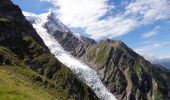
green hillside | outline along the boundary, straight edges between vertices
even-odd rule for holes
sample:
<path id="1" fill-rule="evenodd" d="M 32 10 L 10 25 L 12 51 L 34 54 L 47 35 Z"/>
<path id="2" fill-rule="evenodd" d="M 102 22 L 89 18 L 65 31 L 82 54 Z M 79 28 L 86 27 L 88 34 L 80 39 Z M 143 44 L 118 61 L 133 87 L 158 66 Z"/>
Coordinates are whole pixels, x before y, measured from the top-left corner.
<path id="1" fill-rule="evenodd" d="M 24 17 L 20 8 L 12 3 L 10 0 L 1 0 L 0 3 L 0 100 L 4 99 L 7 100 L 11 99 L 12 100 L 21 100 L 25 99 L 34 100 L 41 100 L 45 99 L 45 100 L 58 98 L 60 100 L 92 100 L 96 99 L 95 94 L 91 91 L 89 87 L 80 81 L 73 72 L 54 57 L 46 46 L 43 41 L 29 22 Z"/>
<path id="2" fill-rule="evenodd" d="M 2 69 L 0 69 L 0 100 L 24 100 L 22 99 L 27 100 L 49 100 L 53 99 L 53 100 L 57 98 L 55 98 L 49 94 L 40 89 L 35 88 L 33 85 L 25 81 L 14 75 L 9 72 L 6 71 Z"/>

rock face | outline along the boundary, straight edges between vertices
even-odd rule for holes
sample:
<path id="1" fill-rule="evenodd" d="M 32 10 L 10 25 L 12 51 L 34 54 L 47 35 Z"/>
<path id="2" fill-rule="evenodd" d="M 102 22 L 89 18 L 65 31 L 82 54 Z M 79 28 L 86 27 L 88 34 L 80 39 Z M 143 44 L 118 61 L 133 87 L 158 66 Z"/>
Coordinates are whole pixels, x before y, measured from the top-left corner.
<path id="1" fill-rule="evenodd" d="M 52 12 L 51 16 L 48 17 L 48 21 L 45 26 L 49 33 L 53 34 L 58 41 L 63 47 L 66 51 L 69 51 L 72 55 L 80 57 L 81 56 L 86 52 L 86 48 L 87 49 L 92 46 L 92 45 L 96 43 L 93 39 L 91 39 L 81 36 L 79 36 L 72 32 L 64 25 L 60 22 L 58 21 L 60 20 L 56 19 L 55 14 L 54 16 Z"/>
<path id="2" fill-rule="evenodd" d="M 45 45 L 42 40 L 33 28 L 31 24 L 27 22 L 21 11 L 19 7 L 15 5 L 9 0 L 1 0 L 0 3 L 0 68 L 4 69 L 5 70 L 11 71 L 11 73 L 15 74 L 21 77 L 23 77 L 23 79 L 27 79 L 37 86 L 43 88 L 48 92 L 54 97 L 61 100 L 66 99 L 84 100 L 91 99 L 93 100 L 98 98 L 93 94 L 93 93 L 88 87 L 88 86 L 84 84 L 80 81 L 78 79 L 66 66 L 61 63 L 50 53 L 48 49 Z"/>
<path id="3" fill-rule="evenodd" d="M 107 87 L 113 94 L 117 95 L 117 98 L 121 100 L 166 100 L 170 99 L 170 76 L 169 78 L 170 73 L 165 70 L 153 65 L 149 62 L 147 61 L 141 56 L 136 53 L 131 49 L 126 46 L 125 44 L 120 41 L 111 40 L 107 39 L 109 40 L 104 40 L 93 46 L 84 54 L 82 58 L 95 69 L 99 72 L 104 83 Z"/>
<path id="4" fill-rule="evenodd" d="M 109 39 L 101 41 L 98 43 L 91 39 L 77 35 L 76 35 L 72 32 L 70 30 L 51 14 L 48 19 L 48 21 L 45 25 L 45 27 L 48 31 L 48 33 L 52 34 L 65 50 L 69 52 L 73 55 L 81 59 L 88 64 L 94 69 L 97 70 L 103 82 L 112 93 L 116 95 L 119 100 L 169 100 L 170 98 L 170 72 L 167 71 L 155 65 L 153 65 L 124 44 L 123 42 L 114 40 L 109 40 Z"/>
<path id="5" fill-rule="evenodd" d="M 48 31 L 50 33 L 55 36 L 56 40 L 60 43 L 65 50 L 70 52 L 73 55 L 80 58 L 88 64 L 99 73 L 103 82 L 112 93 L 116 95 L 119 100 L 169 100 L 170 98 L 170 76 L 169 78 L 170 72 L 167 71 L 157 66 L 153 65 L 142 57 L 126 46 L 123 42 L 114 40 L 109 40 L 109 39 L 101 41 L 98 43 L 91 39 L 80 36 L 77 36 L 72 32 L 65 26 L 62 24 L 63 25 L 58 24 L 58 20 L 55 19 L 52 14 L 50 17 L 49 15 L 49 20 L 46 24 L 45 27 Z M 66 29 L 65 31 L 62 29 Z"/>

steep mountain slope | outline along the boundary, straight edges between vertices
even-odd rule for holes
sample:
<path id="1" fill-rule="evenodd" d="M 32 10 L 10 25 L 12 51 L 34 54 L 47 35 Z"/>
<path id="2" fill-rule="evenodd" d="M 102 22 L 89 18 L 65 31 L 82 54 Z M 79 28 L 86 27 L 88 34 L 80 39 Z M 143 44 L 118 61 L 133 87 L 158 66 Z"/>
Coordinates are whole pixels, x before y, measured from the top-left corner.
<path id="1" fill-rule="evenodd" d="M 93 69 L 97 70 L 103 82 L 112 93 L 116 95 L 118 99 L 123 100 L 136 100 L 134 99 L 141 100 L 166 100 L 170 99 L 170 78 L 168 77 L 170 74 L 169 72 L 155 65 L 153 65 L 149 62 L 147 61 L 141 56 L 136 53 L 131 49 L 126 46 L 125 44 L 120 41 L 110 40 L 104 40 L 97 43 L 93 40 L 86 38 L 91 41 L 90 42 L 86 41 L 82 41 L 82 40 L 81 36 L 77 37 L 71 32 L 70 31 L 66 31 L 64 32 L 54 27 L 59 27 L 54 22 L 58 23 L 50 17 L 49 17 L 47 21 L 48 21 L 45 25 L 45 27 L 51 35 L 55 36 L 55 38 L 61 45 L 64 49 L 68 51 L 73 55 L 77 57 L 79 57 L 92 67 Z"/>
<path id="2" fill-rule="evenodd" d="M 51 96 L 51 95 L 46 92 L 45 92 L 42 90 L 37 89 L 26 81 L 24 81 L 24 80 L 17 77 L 6 71 L 2 69 L 0 69 L 0 99 L 3 100 L 47 100 L 56 99 L 56 98 Z"/>
<path id="3" fill-rule="evenodd" d="M 48 16 L 48 21 L 45 25 L 46 28 L 48 32 L 54 36 L 67 52 L 68 50 L 72 55 L 76 56 L 80 56 L 79 57 L 83 55 L 86 51 L 86 49 L 87 49 L 92 46 L 92 45 L 96 43 L 93 39 L 88 38 L 81 36 L 77 35 L 69 30 L 68 28 L 57 19 L 53 13 L 52 12 L 50 16 Z"/>
<path id="4" fill-rule="evenodd" d="M 170 76 L 169 78 L 170 72 L 167 71 L 155 65 L 153 65 L 142 57 L 129 48 L 123 43 L 120 41 L 113 40 L 109 40 L 109 39 L 101 41 L 98 43 L 91 39 L 80 36 L 77 36 L 72 32 L 64 25 L 57 19 L 55 17 L 52 13 L 46 20 L 45 27 L 47 32 L 57 40 L 56 43 L 51 46 L 49 45 L 54 54 L 58 55 L 55 48 L 59 46 L 58 42 L 66 51 L 70 52 L 73 56 L 78 57 L 84 61 L 94 69 L 98 72 L 103 82 L 112 93 L 116 95 L 119 100 L 169 100 L 170 98 Z M 32 20 L 36 18 L 34 17 L 29 17 L 31 16 L 27 17 L 32 19 L 28 19 L 32 23 L 36 23 L 37 20 Z M 49 41 L 47 40 L 44 38 L 45 41 Z"/>
<path id="5" fill-rule="evenodd" d="M 169 78 L 170 73 L 158 67 L 153 65 L 147 61 L 141 56 L 136 53 L 131 49 L 126 46 L 125 44 L 120 41 L 111 40 L 107 39 L 109 40 L 105 40 L 101 41 L 97 44 L 90 48 L 84 56 L 83 54 L 83 59 L 99 72 L 104 83 L 111 92 L 117 95 L 117 98 L 121 100 L 136 100 L 134 99 L 141 100 L 166 100 L 170 99 L 170 76 Z"/>
<path id="6" fill-rule="evenodd" d="M 84 63 L 81 61 L 72 56 L 69 52 L 65 51 L 61 46 L 56 40 L 54 36 L 48 33 L 48 32 L 44 27 L 45 25 L 48 21 L 48 17 L 52 15 L 51 14 L 50 12 L 48 13 L 42 14 L 34 16 L 35 22 L 34 21 L 33 25 L 37 32 L 43 40 L 46 45 L 59 61 L 60 61 L 72 70 L 78 77 L 80 79 L 90 87 L 99 98 L 99 99 L 104 100 L 116 100 L 115 98 L 108 90 L 101 81 L 99 77 L 96 72 Z"/>
<path id="7" fill-rule="evenodd" d="M 52 55 L 39 36 L 33 28 L 31 24 L 25 20 L 25 18 L 22 13 L 18 6 L 14 5 L 11 1 L 7 0 L 1 0 L 0 3 L 0 69 L 2 73 L 0 76 L 1 81 L 0 86 L 1 86 L 7 83 L 11 86 L 16 86 L 13 84 L 17 84 L 23 88 L 28 88 L 30 94 L 27 95 L 27 91 L 26 93 L 25 90 L 14 90 L 5 86 L 0 89 L 0 94 L 1 100 L 8 98 L 4 98 L 4 95 L 16 95 L 9 98 L 8 100 L 19 99 L 25 98 L 26 99 L 41 99 L 42 93 L 47 94 L 44 98 L 51 99 L 58 99 L 63 100 L 67 99 L 86 100 L 91 99 L 93 100 L 97 98 L 93 92 L 89 89 L 87 85 L 83 84 L 68 68 L 56 59 L 54 55 Z M 4 80 L 4 77 L 11 77 L 7 75 L 8 73 L 15 78 Z M 21 92 L 24 92 L 22 97 Z M 13 82 L 14 80 L 20 82 Z M 5 88 L 8 91 L 4 91 Z M 34 98 L 34 94 L 36 98 Z M 35 92 L 40 91 L 41 92 Z"/>

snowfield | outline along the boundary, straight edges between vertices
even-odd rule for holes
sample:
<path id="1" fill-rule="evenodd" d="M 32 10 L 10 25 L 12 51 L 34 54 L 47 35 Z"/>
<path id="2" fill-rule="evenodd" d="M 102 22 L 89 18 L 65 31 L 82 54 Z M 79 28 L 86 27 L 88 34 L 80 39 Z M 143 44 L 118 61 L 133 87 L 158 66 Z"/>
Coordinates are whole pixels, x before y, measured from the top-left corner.
<path id="1" fill-rule="evenodd" d="M 48 21 L 47 18 L 48 15 L 50 15 L 50 13 L 46 13 L 46 14 L 37 15 L 35 19 L 35 14 L 34 17 L 33 16 L 34 20 L 33 26 L 36 30 L 39 35 L 43 40 L 46 45 L 50 50 L 52 54 L 54 54 L 57 59 L 68 67 L 77 75 L 79 79 L 88 85 L 101 100 L 116 100 L 115 96 L 109 92 L 107 88 L 104 85 L 100 79 L 96 71 L 92 69 L 88 66 L 82 61 L 75 58 L 70 54 L 63 49 L 62 47 L 52 35 L 48 33 L 46 29 L 44 28 L 44 24 Z M 31 18 L 30 16 L 29 18 Z"/>

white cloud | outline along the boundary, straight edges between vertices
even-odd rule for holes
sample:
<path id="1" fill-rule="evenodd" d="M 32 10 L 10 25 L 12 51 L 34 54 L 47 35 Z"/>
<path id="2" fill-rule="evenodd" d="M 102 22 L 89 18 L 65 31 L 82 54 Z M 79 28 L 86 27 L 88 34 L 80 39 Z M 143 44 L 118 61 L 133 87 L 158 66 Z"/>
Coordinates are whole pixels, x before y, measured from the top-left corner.
<path id="1" fill-rule="evenodd" d="M 130 1 L 126 0 L 121 0 L 121 6 L 125 6 L 129 5 Z"/>
<path id="2" fill-rule="evenodd" d="M 91 34 L 92 36 L 90 37 L 98 39 L 102 37 L 111 38 L 113 37 L 122 35 L 132 30 L 136 27 L 137 27 L 136 23 L 137 23 L 135 20 L 129 19 L 124 18 L 124 16 L 118 16 L 114 17 L 111 17 L 107 19 L 98 21 L 93 23 L 89 25 L 90 26 L 86 28 L 86 32 Z"/>
<path id="3" fill-rule="evenodd" d="M 160 26 L 156 26 L 154 29 L 148 32 L 142 34 L 143 38 L 148 38 L 154 36 L 158 34 L 158 30 L 160 29 Z"/>
<path id="4" fill-rule="evenodd" d="M 145 24 L 149 24 L 155 21 L 168 18 L 170 17 L 170 1 L 166 0 L 135 0 L 132 2 L 127 2 L 125 5 L 125 11 L 121 11 L 120 13 L 113 16 L 110 15 L 103 19 L 101 19 L 102 17 L 107 15 L 108 12 L 114 12 L 115 6 L 113 3 L 111 4 L 108 3 L 109 0 L 39 0 L 42 1 L 47 1 L 52 3 L 56 6 L 56 10 L 59 19 L 65 24 L 70 27 L 79 28 L 83 28 L 87 34 L 89 34 L 92 38 L 99 39 L 104 37 L 109 38 L 115 37 L 118 36 L 123 35 L 135 29 L 135 28 Z M 148 36 L 145 37 L 147 37 L 151 36 L 157 32 L 151 32 L 153 33 L 148 33 Z"/>
<path id="5" fill-rule="evenodd" d="M 146 59 L 151 60 L 155 59 L 156 57 L 158 59 L 159 57 L 159 59 L 167 56 L 168 58 L 170 55 L 169 54 L 163 55 L 155 51 L 159 50 L 157 51 L 159 51 L 160 48 L 162 50 L 170 46 L 170 42 L 159 42 L 157 43 L 147 42 L 145 43 L 141 46 L 135 49 L 135 51 L 146 58 Z"/>
<path id="6" fill-rule="evenodd" d="M 107 0 L 42 0 L 45 1 L 49 1 L 51 2 L 59 8 L 59 9 L 56 10 L 59 18 L 63 23 L 71 27 L 79 27 L 83 28 L 88 27 L 88 25 L 97 21 L 109 11 L 113 9 L 114 7 L 114 5 L 108 5 Z"/>
<path id="7" fill-rule="evenodd" d="M 155 31 L 149 31 L 151 32 L 144 33 L 143 36 L 144 38 L 148 38 L 156 35 L 157 34 L 159 33 Z"/>
<path id="8" fill-rule="evenodd" d="M 165 19 L 170 17 L 170 1 L 168 0 L 135 0 L 135 1 L 131 3 L 126 7 L 127 13 L 128 14 L 129 14 L 136 17 L 136 18 L 140 20 L 144 23 L 148 23 L 158 20 Z"/>

